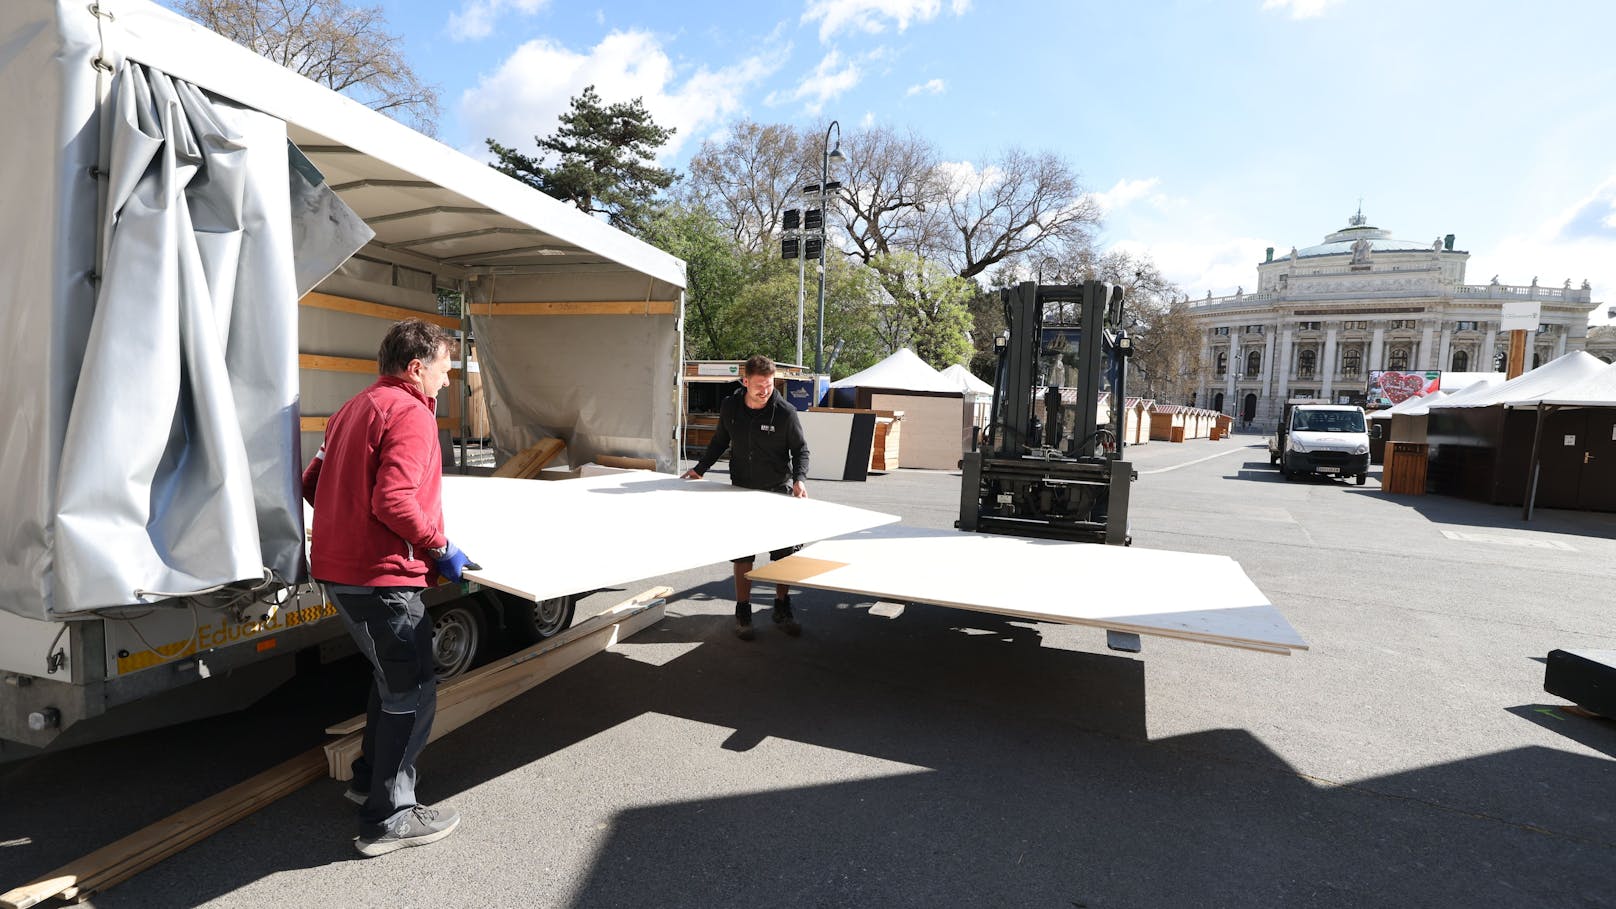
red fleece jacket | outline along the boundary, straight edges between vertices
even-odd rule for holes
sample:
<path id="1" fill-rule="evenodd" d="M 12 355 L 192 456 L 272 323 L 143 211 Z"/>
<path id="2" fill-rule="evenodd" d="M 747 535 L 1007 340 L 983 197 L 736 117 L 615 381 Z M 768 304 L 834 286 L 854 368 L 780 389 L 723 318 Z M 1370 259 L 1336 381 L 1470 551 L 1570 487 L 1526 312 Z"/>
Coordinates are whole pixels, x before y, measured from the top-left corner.
<path id="1" fill-rule="evenodd" d="M 328 421 L 324 444 L 303 475 L 304 497 L 314 508 L 311 548 L 311 573 L 315 579 L 330 583 L 359 586 L 426 586 L 431 563 L 425 550 L 446 545 L 441 500 L 441 455 L 433 401 L 404 379 L 385 375 L 341 407 Z"/>

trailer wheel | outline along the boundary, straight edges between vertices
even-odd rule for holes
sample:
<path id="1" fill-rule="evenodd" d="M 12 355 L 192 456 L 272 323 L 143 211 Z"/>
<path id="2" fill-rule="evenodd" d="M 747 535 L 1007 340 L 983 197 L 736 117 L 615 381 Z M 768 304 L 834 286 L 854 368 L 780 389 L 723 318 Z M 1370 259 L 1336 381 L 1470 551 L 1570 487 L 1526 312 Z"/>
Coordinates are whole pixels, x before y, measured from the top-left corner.
<path id="1" fill-rule="evenodd" d="M 569 627 L 573 621 L 576 604 L 581 595 L 571 595 L 548 599 L 538 603 L 500 591 L 493 591 L 499 603 L 511 638 L 518 646 L 528 646 L 552 637 Z"/>
<path id="2" fill-rule="evenodd" d="M 489 634 L 487 617 L 482 608 L 472 600 L 460 599 L 443 604 L 432 611 L 434 672 L 439 682 L 455 678 L 467 672 L 479 662 L 487 646 Z"/>

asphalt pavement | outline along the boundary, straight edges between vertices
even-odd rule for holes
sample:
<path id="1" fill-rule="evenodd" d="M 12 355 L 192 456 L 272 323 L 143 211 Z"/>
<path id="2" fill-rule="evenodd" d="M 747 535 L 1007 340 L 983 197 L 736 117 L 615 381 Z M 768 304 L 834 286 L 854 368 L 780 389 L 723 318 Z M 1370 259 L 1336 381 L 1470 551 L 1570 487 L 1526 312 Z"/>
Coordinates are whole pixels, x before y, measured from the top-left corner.
<path id="1" fill-rule="evenodd" d="M 905 906 L 1616 906 L 1616 722 L 1572 716 L 1542 690 L 1543 658 L 1551 648 L 1615 648 L 1616 516 L 1543 510 L 1528 524 L 1512 509 L 1439 497 L 1393 497 L 1380 492 L 1378 471 L 1363 488 L 1323 479 L 1283 482 L 1255 436 L 1130 448 L 1137 470 L 1131 525 L 1136 547 L 1232 555 L 1312 646 L 1288 657 L 1147 637 L 1141 654 L 1112 653 L 1097 629 L 1021 622 L 937 607 L 911 606 L 889 619 L 855 597 L 807 590 L 793 596 L 805 633 L 794 640 L 769 626 L 761 591 L 757 641 L 735 640 L 727 563 L 591 595 L 580 617 L 660 582 L 674 586 L 666 620 L 428 747 L 421 765 L 421 795 L 459 809 L 463 826 L 442 843 L 367 860 L 352 851 L 353 810 L 336 781 L 317 782 L 93 900 L 100 907 Z M 319 742 L 323 726 L 362 707 L 364 670 L 347 660 L 303 675 L 248 710 L 0 767 L 0 890 L 24 881 Z M 951 527 L 958 505 L 958 473 L 900 470 L 857 483 L 812 482 L 810 495 L 895 514 L 914 526 Z M 1049 565 L 1050 595 L 1083 596 L 1084 581 Z"/>

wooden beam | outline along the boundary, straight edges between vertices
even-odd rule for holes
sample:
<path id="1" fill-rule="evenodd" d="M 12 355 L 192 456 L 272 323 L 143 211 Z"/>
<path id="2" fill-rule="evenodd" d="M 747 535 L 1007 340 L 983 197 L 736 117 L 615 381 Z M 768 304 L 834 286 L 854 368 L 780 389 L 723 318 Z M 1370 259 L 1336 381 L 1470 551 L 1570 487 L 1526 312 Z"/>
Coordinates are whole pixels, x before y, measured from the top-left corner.
<path id="1" fill-rule="evenodd" d="M 0 894 L 0 905 L 8 909 L 25 909 L 57 897 L 82 900 L 144 870 L 320 777 L 327 766 L 323 749 L 314 748 L 73 861 L 30 884 Z"/>
<path id="2" fill-rule="evenodd" d="M 429 742 L 475 719 L 588 658 L 605 650 L 664 617 L 664 599 L 672 590 L 668 587 L 659 587 L 645 592 L 547 641 L 459 678 L 439 688 L 437 709 Z M 351 721 L 332 727 L 352 730 L 324 747 L 327 767 L 332 777 L 339 780 L 351 780 L 351 765 L 363 747 L 363 724 Z"/>
<path id="3" fill-rule="evenodd" d="M 301 306 L 360 315 L 394 321 L 415 318 L 452 330 L 458 330 L 462 325 L 458 318 L 396 306 L 382 304 L 336 295 L 312 291 L 299 300 Z"/>
<path id="4" fill-rule="evenodd" d="M 1506 381 L 1517 377 L 1525 371 L 1528 332 L 1524 330 L 1511 330 L 1510 335 L 1506 368 Z"/>
<path id="5" fill-rule="evenodd" d="M 378 367 L 376 359 L 339 357 L 322 355 L 299 354 L 299 368 L 317 371 L 369 374 L 373 376 L 378 375 Z M 451 379 L 458 381 L 461 375 L 461 369 L 451 369 L 448 374 Z"/>
<path id="6" fill-rule="evenodd" d="M 512 315 L 671 315 L 676 313 L 678 301 L 569 301 L 469 303 L 471 314 L 489 316 Z"/>
<path id="7" fill-rule="evenodd" d="M 624 469 L 634 469 L 655 471 L 656 467 L 655 459 L 630 457 L 611 455 L 597 455 L 594 462 L 600 466 Z"/>
<path id="8" fill-rule="evenodd" d="M 546 438 L 524 450 L 500 466 L 493 472 L 492 476 L 531 479 L 537 478 L 540 471 L 558 456 L 566 446 L 560 438 Z"/>

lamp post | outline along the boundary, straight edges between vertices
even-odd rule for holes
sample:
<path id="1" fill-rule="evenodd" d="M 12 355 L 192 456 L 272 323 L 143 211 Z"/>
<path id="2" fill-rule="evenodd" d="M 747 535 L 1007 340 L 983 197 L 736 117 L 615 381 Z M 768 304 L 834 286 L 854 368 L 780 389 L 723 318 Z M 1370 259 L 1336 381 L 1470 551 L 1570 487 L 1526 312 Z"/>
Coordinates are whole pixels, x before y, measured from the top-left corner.
<path id="1" fill-rule="evenodd" d="M 823 201 L 820 227 L 821 241 L 818 269 L 819 273 L 817 327 L 814 366 L 815 376 L 823 372 L 823 342 L 825 298 L 826 251 L 826 213 Z M 827 184 L 829 163 L 833 159 L 841 161 L 846 159 L 839 147 L 840 130 L 838 121 L 833 120 L 827 130 L 822 148 L 822 165 L 820 187 L 822 200 L 828 200 Z M 834 149 L 829 145 L 832 131 L 836 133 L 837 141 Z"/>

